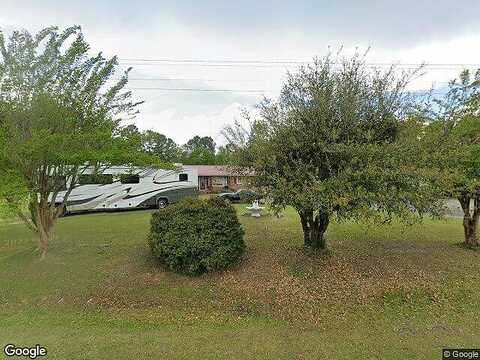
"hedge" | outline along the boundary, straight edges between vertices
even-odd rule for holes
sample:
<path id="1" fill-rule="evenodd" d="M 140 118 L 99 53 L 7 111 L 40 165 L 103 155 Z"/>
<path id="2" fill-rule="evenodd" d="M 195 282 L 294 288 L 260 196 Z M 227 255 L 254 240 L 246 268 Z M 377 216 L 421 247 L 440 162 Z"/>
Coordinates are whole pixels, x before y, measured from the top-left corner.
<path id="1" fill-rule="evenodd" d="M 154 256 L 170 269 L 176 272 L 192 275 L 196 275 L 206 272 L 228 268 L 238 262 L 244 253 L 245 247 L 243 237 L 244 233 L 233 206 L 219 198 L 213 198 L 206 200 L 187 198 L 178 203 L 169 206 L 164 209 L 160 209 L 152 215 L 149 242 Z"/>

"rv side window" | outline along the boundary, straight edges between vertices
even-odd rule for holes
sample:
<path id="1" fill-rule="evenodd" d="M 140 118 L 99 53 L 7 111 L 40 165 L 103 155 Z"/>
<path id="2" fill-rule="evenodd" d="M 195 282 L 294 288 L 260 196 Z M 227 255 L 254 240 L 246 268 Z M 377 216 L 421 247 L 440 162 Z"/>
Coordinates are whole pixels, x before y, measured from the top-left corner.
<path id="1" fill-rule="evenodd" d="M 188 174 L 179 174 L 179 181 L 188 181 Z"/>
<path id="2" fill-rule="evenodd" d="M 101 185 L 112 184 L 113 182 L 113 176 L 110 174 L 84 174 L 79 176 L 78 183 L 81 185 L 87 185 L 92 184 Z"/>
<path id="3" fill-rule="evenodd" d="M 137 184 L 141 181 L 139 179 L 139 175 L 122 174 L 124 175 L 120 175 L 120 180 L 122 184 Z"/>

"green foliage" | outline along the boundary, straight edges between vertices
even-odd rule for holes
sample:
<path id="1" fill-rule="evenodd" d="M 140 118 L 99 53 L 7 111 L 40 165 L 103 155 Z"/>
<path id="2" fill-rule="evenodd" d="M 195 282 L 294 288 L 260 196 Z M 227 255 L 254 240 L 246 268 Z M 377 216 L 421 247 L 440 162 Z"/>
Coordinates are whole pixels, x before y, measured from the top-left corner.
<path id="1" fill-rule="evenodd" d="M 215 163 L 219 165 L 228 165 L 232 164 L 234 155 L 234 148 L 231 144 L 227 144 L 219 147 L 218 150 L 216 154 L 216 158 Z"/>
<path id="2" fill-rule="evenodd" d="M 238 261 L 244 252 L 245 246 L 243 239 L 243 231 L 239 222 L 234 208 L 221 199 L 217 198 L 212 198 L 208 200 L 187 199 L 156 212 L 152 215 L 149 242 L 154 255 L 173 271 L 194 275 L 210 271 L 225 269 Z"/>
<path id="3" fill-rule="evenodd" d="M 78 184 L 82 185 L 95 184 L 103 184 L 101 185 L 110 184 L 113 182 L 113 175 L 109 174 L 103 174 L 95 173 L 93 174 L 84 174 L 80 176 L 79 175 Z"/>
<path id="4" fill-rule="evenodd" d="M 377 213 L 387 216 L 412 214 L 412 208 L 421 213 L 431 210 L 431 191 L 422 192 L 421 189 L 430 190 L 427 176 L 417 169 L 412 162 L 415 158 L 414 154 L 402 144 L 396 142 L 400 131 L 401 117 L 408 100 L 402 92 L 409 78 L 396 79 L 393 72 L 379 73 L 369 73 L 357 58 L 344 62 L 340 68 L 334 68 L 330 59 L 326 58 L 290 77 L 282 92 L 279 103 L 263 103 L 261 117 L 255 125 L 251 147 L 255 160 L 254 166 L 259 185 L 268 187 L 274 206 L 281 209 L 290 204 L 298 209 L 316 209 L 343 218 L 362 217 Z"/>
<path id="5" fill-rule="evenodd" d="M 28 202 L 30 199 L 28 188 L 24 181 L 24 179 L 19 176 L 17 172 L 5 169 L 1 171 L 0 182 L 0 217 L 16 217 L 19 213 L 23 213 L 28 207 Z"/>
<path id="6" fill-rule="evenodd" d="M 431 162 L 444 171 L 449 177 L 449 186 L 445 189 L 448 193 L 458 196 L 466 195 L 474 197 L 475 193 L 480 190 L 480 138 L 480 85 L 479 80 L 480 72 L 473 77 L 469 70 L 464 70 L 458 78 L 450 82 L 447 94 L 439 98 L 434 98 L 431 103 L 427 103 L 429 111 L 425 111 L 422 121 L 428 124 L 424 129 L 419 141 L 420 145 L 432 153 Z"/>
<path id="7" fill-rule="evenodd" d="M 299 212 L 304 228 L 306 245 L 310 245 L 312 236 L 320 242 L 319 247 L 323 247 L 321 239 L 331 216 L 341 219 L 377 218 L 382 221 L 388 221 L 395 215 L 410 220 L 428 212 L 437 212 L 435 201 L 438 195 L 436 187 L 432 184 L 430 171 L 418 165 L 415 149 L 406 142 L 400 142 L 401 125 L 410 107 L 410 100 L 404 89 L 413 74 L 397 75 L 393 68 L 384 72 L 372 71 L 365 66 L 362 59 L 357 56 L 351 59 L 335 61 L 329 57 L 315 61 L 313 65 L 301 68 L 297 74 L 289 74 L 278 101 L 266 100 L 259 105 L 260 115 L 252 122 L 250 134 L 246 138 L 244 129 L 238 125 L 226 132 L 229 138 L 234 140 L 242 159 L 255 173 L 253 180 L 257 188 L 264 189 L 274 209 L 279 210 L 291 205 Z"/>
<path id="8" fill-rule="evenodd" d="M 29 222 L 26 216 L 21 216 L 31 229 L 38 232 L 47 240 L 55 219 L 62 211 L 54 207 L 59 193 L 67 183 L 70 191 L 78 177 L 87 166 L 136 165 L 157 164 L 160 162 L 141 152 L 141 140 L 137 137 L 126 136 L 127 131 L 122 127 L 122 120 L 126 117 L 130 118 L 137 113 L 136 107 L 140 103 L 133 101 L 131 91 L 124 91 L 130 69 L 119 74 L 117 70 L 117 58 L 106 59 L 101 55 L 89 56 L 89 46 L 84 39 L 80 27 L 74 26 L 61 31 L 54 27 L 47 28 L 34 35 L 24 31 L 15 31 L 7 41 L 0 31 L 0 170 L 2 203 L 12 207 L 15 212 L 22 208 L 25 200 L 29 201 Z M 24 196 L 10 196 L 11 188 L 20 187 Z M 69 194 L 68 190 L 60 201 L 67 202 Z M 119 80 L 113 81 L 113 76 L 118 76 Z"/>
<path id="9" fill-rule="evenodd" d="M 133 94 L 123 89 L 127 82 L 128 70 L 111 87 L 105 85 L 116 72 L 117 57 L 107 60 L 100 54 L 94 57 L 88 57 L 89 46 L 85 41 L 79 27 L 71 27 L 62 32 L 53 27 L 42 30 L 36 36 L 24 31 L 15 31 L 7 43 L 0 32 L 0 139 L 9 139 L 1 142 L 0 156 L 5 169 L 18 172 L 33 192 L 38 192 L 40 186 L 34 176 L 40 167 L 49 168 L 50 176 L 77 176 L 78 167 L 88 163 L 126 164 L 134 160 L 139 143 L 118 135 L 121 131 L 120 123 L 122 116 L 134 116 L 137 103 L 131 100 Z"/>
<path id="10" fill-rule="evenodd" d="M 474 76 L 466 69 L 460 74 L 459 78 L 450 82 L 448 92 L 440 98 L 434 98 L 431 102 L 427 102 L 427 107 L 420 121 L 424 124 L 422 130 L 415 136 L 419 152 L 427 152 L 430 166 L 440 169 L 443 175 L 443 193 L 448 196 L 458 198 L 464 213 L 464 221 L 465 245 L 472 247 L 480 246 L 477 235 L 477 230 L 480 219 L 480 81 L 480 70 Z"/>
<path id="11" fill-rule="evenodd" d="M 198 136 L 195 136 L 186 143 L 184 147 L 188 151 L 192 151 L 198 148 L 203 148 L 210 151 L 210 152 L 214 152 L 215 150 L 215 146 L 216 146 L 214 141 L 211 137 L 207 136 L 201 137 L 197 135 Z"/>
<path id="12" fill-rule="evenodd" d="M 146 152 L 153 155 L 157 156 L 164 161 L 173 162 L 178 162 L 180 155 L 180 150 L 178 145 L 171 139 L 162 134 L 151 130 L 147 130 L 141 134 L 142 137 L 143 147 Z"/>
<path id="13" fill-rule="evenodd" d="M 187 142 L 182 148 L 182 154 L 181 159 L 183 164 L 200 165 L 210 165 L 216 163 L 215 150 L 215 143 L 212 138 L 207 136 L 203 137 L 195 136 Z"/>
<path id="14" fill-rule="evenodd" d="M 134 125 L 129 125 L 121 129 L 120 136 L 132 143 L 137 143 L 144 153 L 155 157 L 164 162 L 179 163 L 194 165 L 224 165 L 232 163 L 233 147 L 229 144 L 220 147 L 216 151 L 216 145 L 212 138 L 207 136 L 203 137 L 195 136 L 182 146 L 180 146 L 172 139 L 162 134 L 152 130 L 141 131 Z"/>

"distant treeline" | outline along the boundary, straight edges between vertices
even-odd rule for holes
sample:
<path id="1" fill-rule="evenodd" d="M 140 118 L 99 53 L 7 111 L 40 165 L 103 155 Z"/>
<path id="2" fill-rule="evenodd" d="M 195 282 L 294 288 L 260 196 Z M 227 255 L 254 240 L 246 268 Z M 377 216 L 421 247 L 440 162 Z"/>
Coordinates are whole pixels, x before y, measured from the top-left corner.
<path id="1" fill-rule="evenodd" d="M 157 156 L 163 161 L 195 165 L 220 165 L 227 164 L 232 152 L 229 145 L 220 146 L 218 148 L 211 136 L 195 136 L 182 145 L 178 144 L 172 139 L 162 134 L 152 130 L 141 131 L 134 125 L 130 125 L 122 129 L 122 136 L 137 139 L 141 145 L 143 151 L 149 154 Z"/>

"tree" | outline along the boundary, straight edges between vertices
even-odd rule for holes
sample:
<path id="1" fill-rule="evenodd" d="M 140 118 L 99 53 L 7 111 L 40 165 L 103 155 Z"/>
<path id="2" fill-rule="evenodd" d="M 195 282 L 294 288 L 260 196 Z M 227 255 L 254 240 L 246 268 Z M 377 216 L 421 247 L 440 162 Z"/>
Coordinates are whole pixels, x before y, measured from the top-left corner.
<path id="1" fill-rule="evenodd" d="M 164 161 L 169 162 L 178 162 L 180 155 L 180 150 L 178 146 L 175 141 L 169 138 L 164 135 L 157 132 L 150 130 L 148 130 L 142 133 L 142 141 L 144 150 L 148 153 L 157 156 Z"/>
<path id="2" fill-rule="evenodd" d="M 203 148 L 211 152 L 215 152 L 215 149 L 216 145 L 214 141 L 211 137 L 207 136 L 201 137 L 197 135 L 196 135 L 185 144 L 185 149 L 190 150 L 188 151 L 193 151 L 199 148 Z"/>
<path id="3" fill-rule="evenodd" d="M 215 164 L 220 165 L 230 165 L 232 162 L 232 158 L 234 155 L 234 148 L 231 144 L 227 144 L 219 147 L 215 158 Z"/>
<path id="4" fill-rule="evenodd" d="M 480 81 L 480 70 L 474 76 L 467 70 L 461 73 L 459 78 L 450 82 L 448 92 L 443 96 L 434 98 L 427 102 L 427 108 L 421 121 L 427 125 L 423 127 L 421 133 L 416 135 L 423 149 L 429 152 L 431 164 L 437 167 L 442 171 L 445 178 L 443 192 L 446 196 L 451 196 L 458 199 L 463 210 L 464 244 L 469 247 L 478 247 L 479 243 L 477 234 L 480 215 Z"/>
<path id="5" fill-rule="evenodd" d="M 259 104 L 260 115 L 253 120 L 248 137 L 240 125 L 227 129 L 225 133 L 241 158 L 238 162 L 248 166 L 256 173 L 252 180 L 257 188 L 264 192 L 272 207 L 278 211 L 288 206 L 294 207 L 299 214 L 306 247 L 316 249 L 326 247 L 324 234 L 333 215 L 339 219 L 355 219 L 366 217 L 387 221 L 397 216 L 405 220 L 414 220 L 426 213 L 438 213 L 435 200 L 438 195 L 429 171 L 415 164 L 416 154 L 406 141 L 401 141 L 404 130 L 402 121 L 410 104 L 405 88 L 413 74 L 397 76 L 394 67 L 384 72 L 367 69 L 361 57 L 356 56 L 351 59 L 334 61 L 329 57 L 314 60 L 313 65 L 302 67 L 297 74 L 289 74 L 278 101 L 266 100 Z"/>
<path id="6" fill-rule="evenodd" d="M 100 54 L 93 57 L 88 56 L 89 46 L 84 40 L 80 27 L 74 26 L 61 31 L 54 27 L 47 28 L 34 35 L 24 31 L 15 31 L 7 41 L 0 31 L 0 192 L 1 204 L 7 204 L 10 210 L 15 212 L 38 237 L 42 258 L 46 255 L 56 219 L 63 213 L 70 194 L 80 174 L 88 167 L 105 167 L 110 165 L 131 164 L 151 161 L 139 152 L 140 146 L 139 140 L 124 136 L 121 124 L 122 116 L 135 116 L 138 103 L 133 101 L 131 92 L 123 90 L 127 82 L 129 69 L 123 73 L 118 81 L 113 81 L 112 75 L 116 73 L 117 58 L 106 59 Z M 65 191 L 64 196 L 57 196 L 61 191 Z"/>
<path id="7" fill-rule="evenodd" d="M 121 128 L 120 132 L 120 136 L 127 140 L 131 140 L 135 141 L 142 146 L 142 134 L 139 130 L 137 126 L 133 124 L 131 124 Z"/>
<path id="8" fill-rule="evenodd" d="M 190 164 L 194 165 L 201 164 L 215 164 L 215 143 L 213 139 L 209 136 L 201 137 L 197 135 L 188 141 L 183 147 L 182 162 L 186 164 Z"/>

